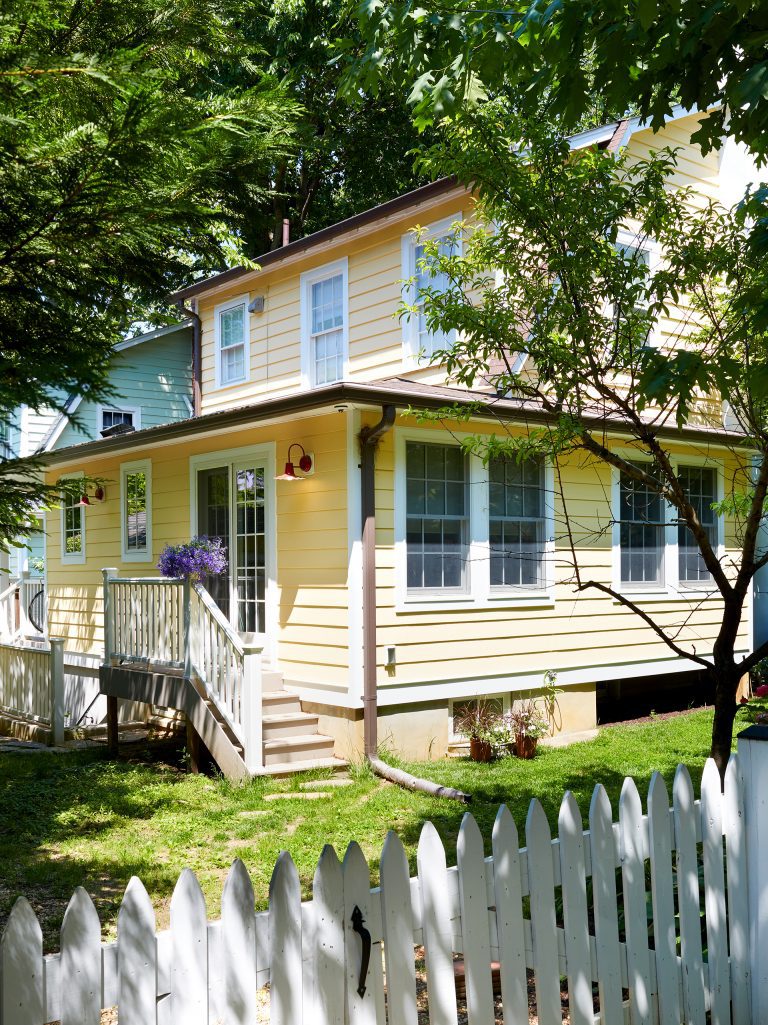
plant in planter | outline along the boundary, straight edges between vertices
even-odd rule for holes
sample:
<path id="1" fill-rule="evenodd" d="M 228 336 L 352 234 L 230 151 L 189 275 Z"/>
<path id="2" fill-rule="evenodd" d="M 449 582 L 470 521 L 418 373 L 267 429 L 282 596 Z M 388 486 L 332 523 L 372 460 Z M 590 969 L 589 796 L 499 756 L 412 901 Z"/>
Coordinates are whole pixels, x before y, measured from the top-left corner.
<path id="1" fill-rule="evenodd" d="M 489 702 L 480 700 L 460 707 L 456 712 L 454 718 L 454 732 L 468 736 L 470 744 L 470 757 L 476 762 L 487 762 L 491 761 L 499 741 L 502 716 L 497 707 Z"/>
<path id="2" fill-rule="evenodd" d="M 176 545 L 167 545 L 161 552 L 158 563 L 158 567 L 164 576 L 179 579 L 187 579 L 196 583 L 206 576 L 223 574 L 227 569 L 227 552 L 220 537 L 197 536 L 189 542 Z"/>
<path id="3" fill-rule="evenodd" d="M 530 698 L 519 702 L 503 716 L 503 728 L 506 735 L 508 748 L 520 758 L 528 759 L 534 757 L 539 739 L 549 733 L 550 725 L 547 717 L 540 707 L 536 699 Z"/>

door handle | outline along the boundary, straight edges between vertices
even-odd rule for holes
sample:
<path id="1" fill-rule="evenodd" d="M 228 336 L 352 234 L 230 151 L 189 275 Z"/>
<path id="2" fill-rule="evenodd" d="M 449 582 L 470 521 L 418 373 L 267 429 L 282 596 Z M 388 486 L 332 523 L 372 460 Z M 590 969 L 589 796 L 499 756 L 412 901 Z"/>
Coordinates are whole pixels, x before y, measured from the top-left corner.
<path id="1" fill-rule="evenodd" d="M 360 908 L 356 905 L 353 910 L 351 920 L 353 931 L 360 935 L 362 946 L 362 952 L 359 979 L 359 984 L 357 990 L 358 995 L 363 998 L 366 991 L 365 981 L 367 977 L 371 951 L 371 937 L 370 933 L 364 926 L 364 919 Z"/>

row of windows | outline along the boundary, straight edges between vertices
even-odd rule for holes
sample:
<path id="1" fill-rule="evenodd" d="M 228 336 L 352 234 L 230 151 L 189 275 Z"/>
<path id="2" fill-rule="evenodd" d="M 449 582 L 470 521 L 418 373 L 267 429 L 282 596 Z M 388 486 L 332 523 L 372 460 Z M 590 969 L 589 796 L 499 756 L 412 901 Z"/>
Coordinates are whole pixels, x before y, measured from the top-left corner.
<path id="1" fill-rule="evenodd" d="M 121 543 L 123 561 L 152 561 L 151 520 L 151 465 L 147 460 L 135 463 L 125 464 L 121 467 L 120 487 Z M 86 509 L 91 500 L 86 503 L 83 496 L 65 495 L 62 501 L 61 523 L 62 535 L 62 562 L 81 563 L 85 561 L 86 549 Z"/>
<path id="2" fill-rule="evenodd" d="M 304 374 L 308 386 L 316 386 L 333 383 L 344 378 L 348 344 L 347 261 L 343 260 L 303 274 L 301 278 L 301 326 Z M 452 332 L 429 331 L 424 300 L 427 287 L 437 292 L 445 291 L 449 285 L 446 276 L 429 266 L 423 243 L 409 234 L 402 239 L 402 272 L 404 280 L 410 282 L 404 289 L 404 301 L 416 311 L 403 319 L 403 339 L 407 359 L 430 361 L 438 351 L 449 349 L 453 341 Z M 216 307 L 216 385 L 220 387 L 248 381 L 249 337 L 249 315 L 247 297 L 241 297 Z M 658 258 L 654 246 L 639 249 L 630 233 L 621 232 L 616 247 L 629 265 L 636 264 L 652 270 Z M 431 226 L 427 236 L 437 242 L 440 255 L 450 255 L 460 243 L 451 235 L 454 218 Z M 657 344 L 656 331 L 652 326 L 647 339 L 647 344 Z"/>
<path id="3" fill-rule="evenodd" d="M 545 477 L 543 465 L 537 461 L 491 460 L 487 474 L 487 524 L 474 523 L 469 496 L 468 459 L 459 446 L 407 441 L 406 445 L 405 492 L 406 514 L 406 585 L 409 592 L 469 590 L 470 539 L 487 533 L 491 588 L 543 589 L 546 578 L 545 566 L 548 550 Z M 619 584 L 626 589 L 654 589 L 665 586 L 665 559 L 669 526 L 662 499 L 646 486 L 623 472 L 618 485 Z M 718 548 L 718 518 L 712 508 L 718 497 L 716 468 L 701 466 L 678 466 L 678 476 L 716 552 Z M 676 523 L 678 560 L 677 580 L 687 587 L 708 586 L 712 580 L 687 525 Z"/>
<path id="4" fill-rule="evenodd" d="M 301 326 L 304 370 L 308 386 L 319 386 L 343 380 L 347 358 L 348 316 L 347 259 L 301 275 Z M 404 341 L 410 357 L 428 360 L 438 351 L 451 346 L 451 336 L 441 332 L 430 332 L 427 326 L 423 298 L 426 287 L 439 291 L 448 287 L 444 275 L 431 272 L 425 261 L 424 245 L 409 235 L 403 239 L 403 279 L 413 280 L 404 297 L 418 311 L 403 321 Z M 241 297 L 216 307 L 216 386 L 220 387 L 248 381 L 249 315 L 247 297 Z M 433 226 L 430 234 L 438 240 L 441 252 L 448 253 L 452 244 L 449 238 L 451 221 Z"/>

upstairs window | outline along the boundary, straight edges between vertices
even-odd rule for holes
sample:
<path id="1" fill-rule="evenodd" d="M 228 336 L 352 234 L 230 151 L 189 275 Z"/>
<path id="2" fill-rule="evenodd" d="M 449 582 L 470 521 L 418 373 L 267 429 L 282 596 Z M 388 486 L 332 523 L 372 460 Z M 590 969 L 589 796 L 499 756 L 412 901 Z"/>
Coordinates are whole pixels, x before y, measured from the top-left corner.
<path id="1" fill-rule="evenodd" d="M 99 418 L 100 422 L 99 431 L 102 432 L 118 425 L 139 430 L 140 425 L 140 418 L 139 411 L 136 409 L 101 407 Z"/>
<path id="2" fill-rule="evenodd" d="M 435 266 L 435 261 L 426 254 L 424 242 L 409 234 L 403 238 L 403 277 L 409 282 L 404 292 L 404 301 L 417 309 L 403 317 L 403 338 L 406 355 L 414 362 L 431 363 L 439 351 L 450 349 L 455 340 L 455 331 L 430 331 L 427 321 L 425 298 L 428 290 L 441 294 L 449 289 L 449 277 Z M 452 226 L 455 219 L 450 219 L 432 226 L 428 231 L 428 237 L 437 243 L 440 256 L 456 255 L 460 249 L 460 242 L 452 235 Z"/>
<path id="3" fill-rule="evenodd" d="M 718 544 L 718 522 L 717 515 L 712 507 L 717 500 L 717 470 L 713 467 L 679 466 L 678 471 L 678 478 L 706 533 L 713 551 L 717 552 Z M 679 581 L 688 585 L 710 584 L 712 578 L 703 560 L 698 545 L 686 524 L 680 523 L 678 527 L 678 545 Z"/>
<path id="4" fill-rule="evenodd" d="M 662 498 L 647 485 L 622 472 L 620 476 L 619 489 L 620 582 L 623 587 L 639 589 L 664 586 L 664 547 L 665 537 L 664 504 Z M 652 465 L 643 463 L 643 470 L 652 473 Z"/>
<path id="5" fill-rule="evenodd" d="M 225 386 L 246 381 L 248 376 L 248 361 L 246 332 L 247 320 L 247 297 L 242 297 L 216 307 L 215 316 L 216 351 L 216 374 L 218 386 Z"/>
<path id="6" fill-rule="evenodd" d="M 631 281 L 643 291 L 633 309 L 638 313 L 645 313 L 649 305 L 645 293 L 649 277 L 654 271 L 658 263 L 656 246 L 650 241 L 642 245 L 637 245 L 637 239 L 628 232 L 621 232 L 615 246 L 616 251 L 632 271 Z M 659 345 L 659 336 L 656 324 L 651 324 L 642 345 L 653 346 Z M 627 311 L 618 311 L 611 305 L 609 315 L 616 320 L 625 321 Z"/>
<path id="7" fill-rule="evenodd" d="M 302 275 L 302 330 L 304 375 L 306 383 L 311 386 L 320 386 L 333 383 L 344 378 L 347 359 L 347 340 L 348 336 L 347 315 L 347 261 L 344 260 Z"/>
<path id="8" fill-rule="evenodd" d="M 343 301 L 343 279 L 341 273 L 314 283 L 311 287 L 311 318 L 310 341 L 314 382 L 318 384 L 330 383 L 341 379 L 343 372 L 343 328 L 344 324 Z"/>
<path id="9" fill-rule="evenodd" d="M 83 563 L 85 559 L 85 507 L 80 504 L 80 496 L 76 494 L 64 494 L 62 498 L 61 525 L 61 558 L 63 563 Z"/>
<path id="10" fill-rule="evenodd" d="M 545 525 L 543 464 L 535 460 L 516 461 L 497 459 L 489 463 L 489 517 L 490 583 L 492 588 L 516 587 L 531 588 L 542 588 L 544 584 Z"/>
<path id="11" fill-rule="evenodd" d="M 467 457 L 458 446 L 408 442 L 406 448 L 406 518 L 407 584 L 408 590 L 465 590 L 467 586 L 467 566 L 469 521 Z"/>
<path id="12" fill-rule="evenodd" d="M 152 556 L 151 533 L 151 464 L 147 461 L 121 465 L 121 505 L 122 557 L 124 561 L 150 561 Z"/>

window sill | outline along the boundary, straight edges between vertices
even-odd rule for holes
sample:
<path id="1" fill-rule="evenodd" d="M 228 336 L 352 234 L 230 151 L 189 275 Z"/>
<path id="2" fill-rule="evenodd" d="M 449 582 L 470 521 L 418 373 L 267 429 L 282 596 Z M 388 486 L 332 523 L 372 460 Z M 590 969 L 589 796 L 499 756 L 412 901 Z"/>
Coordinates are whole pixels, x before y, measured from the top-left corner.
<path id="1" fill-rule="evenodd" d="M 642 590 L 635 591 L 625 590 L 619 591 L 626 599 L 639 605 L 644 602 L 673 601 L 688 601 L 709 597 L 717 597 L 718 593 L 715 587 L 714 592 L 712 588 L 682 588 L 678 589 L 650 590 L 646 591 Z M 613 604 L 618 605 L 623 604 L 618 599 L 612 598 Z"/>
<path id="2" fill-rule="evenodd" d="M 478 611 L 490 609 L 509 608 L 517 609 L 524 608 L 553 608 L 555 604 L 554 595 L 547 592 L 535 592 L 527 594 L 506 592 L 502 593 L 487 594 L 480 597 L 474 597 L 470 595 L 461 595 L 440 597 L 434 596 L 416 596 L 410 595 L 398 601 L 395 610 L 396 614 L 448 611 Z"/>
<path id="3" fill-rule="evenodd" d="M 144 553 L 133 553 L 121 552 L 121 561 L 125 563 L 151 563 L 153 559 L 152 553 L 148 552 Z"/>

